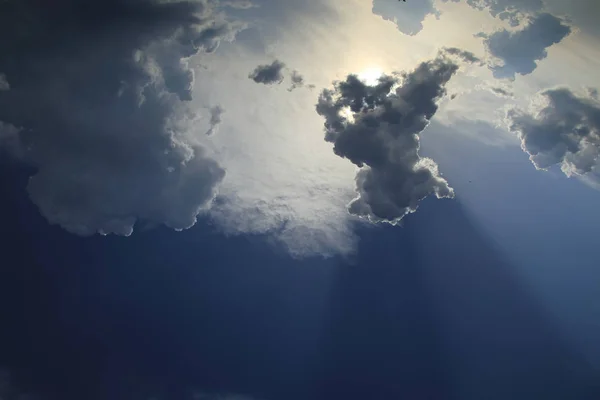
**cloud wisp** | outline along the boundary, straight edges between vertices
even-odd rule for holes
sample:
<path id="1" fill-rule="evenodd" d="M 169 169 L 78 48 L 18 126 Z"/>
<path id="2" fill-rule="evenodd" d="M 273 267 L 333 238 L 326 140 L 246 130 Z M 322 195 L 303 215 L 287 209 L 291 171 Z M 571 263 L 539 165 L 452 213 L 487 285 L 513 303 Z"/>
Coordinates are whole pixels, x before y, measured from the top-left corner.
<path id="1" fill-rule="evenodd" d="M 225 172 L 187 133 L 192 116 L 185 104 L 190 98 L 195 73 L 187 64 L 187 59 L 197 54 L 214 52 L 221 41 L 233 39 L 241 25 L 228 20 L 218 8 L 216 2 L 205 0 L 168 2 L 156 0 L 114 0 L 107 2 L 79 2 L 72 0 L 59 0 L 48 3 L 35 0 L 9 0 L 0 3 L 0 36 L 11 40 L 0 40 L 0 53 L 11 57 L 0 57 L 0 70 L 10 78 L 10 90 L 0 92 L 0 121 L 18 129 L 19 158 L 37 169 L 27 187 L 30 197 L 48 221 L 76 234 L 90 235 L 95 233 L 129 235 L 138 220 L 167 225 L 176 230 L 187 229 L 195 223 L 197 214 L 208 207 Z"/>
<path id="2" fill-rule="evenodd" d="M 446 94 L 445 86 L 460 67 L 441 52 L 437 58 L 421 63 L 412 72 L 381 76 L 377 85 L 369 86 L 355 75 L 348 75 L 344 81 L 334 82 L 334 88 L 322 90 L 316 109 L 318 113 L 325 118 L 325 140 L 334 144 L 334 154 L 347 159 L 360 168 L 355 179 L 357 196 L 348 206 L 349 213 L 377 222 L 399 223 L 404 216 L 417 210 L 419 202 L 427 196 L 434 195 L 439 198 L 453 198 L 454 191 L 440 174 L 436 163 L 432 159 L 419 156 L 419 135 L 428 125 L 438 108 L 437 102 Z"/>

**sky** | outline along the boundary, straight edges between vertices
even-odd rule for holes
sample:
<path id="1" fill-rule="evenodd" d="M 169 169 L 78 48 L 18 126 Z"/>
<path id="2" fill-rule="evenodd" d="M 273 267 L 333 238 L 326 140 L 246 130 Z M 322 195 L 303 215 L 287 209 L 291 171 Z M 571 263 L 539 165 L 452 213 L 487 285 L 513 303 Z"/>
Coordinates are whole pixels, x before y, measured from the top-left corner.
<path id="1" fill-rule="evenodd" d="M 0 3 L 0 201 L 3 259 L 0 272 L 0 399 L 103 400 L 512 399 L 600 399 L 600 273 L 597 266 L 600 186 L 600 31 L 596 20 L 600 4 L 591 0 L 347 0 L 88 0 L 6 0 Z"/>

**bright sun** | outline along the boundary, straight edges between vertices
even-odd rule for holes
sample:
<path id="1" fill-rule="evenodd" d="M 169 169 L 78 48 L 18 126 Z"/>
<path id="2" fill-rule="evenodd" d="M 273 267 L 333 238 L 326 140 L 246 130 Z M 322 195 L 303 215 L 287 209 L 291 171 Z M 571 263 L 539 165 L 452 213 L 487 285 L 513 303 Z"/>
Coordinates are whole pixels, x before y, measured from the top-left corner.
<path id="1" fill-rule="evenodd" d="M 378 79 L 383 75 L 383 71 L 379 68 L 375 67 L 371 67 L 364 70 L 358 74 L 358 78 L 366 83 L 367 85 L 372 86 L 376 85 L 378 83 Z"/>

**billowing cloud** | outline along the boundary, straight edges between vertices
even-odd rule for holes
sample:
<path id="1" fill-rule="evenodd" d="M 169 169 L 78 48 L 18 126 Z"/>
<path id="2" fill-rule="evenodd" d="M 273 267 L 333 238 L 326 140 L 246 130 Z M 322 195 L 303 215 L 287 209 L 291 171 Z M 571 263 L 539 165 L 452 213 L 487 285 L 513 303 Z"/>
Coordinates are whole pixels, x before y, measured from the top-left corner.
<path id="1" fill-rule="evenodd" d="M 226 110 L 219 105 L 214 106 L 209 109 L 210 113 L 210 118 L 209 122 L 210 126 L 205 135 L 212 135 L 217 132 L 218 128 L 222 121 L 222 116 Z"/>
<path id="2" fill-rule="evenodd" d="M 543 91 L 541 95 L 544 101 L 532 110 L 511 109 L 507 115 L 510 130 L 520 138 L 522 149 L 530 155 L 530 159 L 537 169 L 547 169 L 557 164 L 567 176 L 578 175 L 584 175 L 597 170 L 600 163 L 600 102 L 592 97 L 578 96 L 565 87 Z"/>
<path id="3" fill-rule="evenodd" d="M 257 83 L 261 83 L 266 85 L 275 84 L 280 84 L 284 79 L 283 70 L 284 72 L 285 64 L 279 60 L 275 60 L 270 64 L 266 64 L 257 66 L 249 75 L 248 77 L 253 80 Z"/>
<path id="4" fill-rule="evenodd" d="M 437 101 L 446 94 L 445 86 L 458 69 L 458 65 L 442 54 L 435 59 L 422 63 L 412 72 L 381 76 L 377 85 L 369 86 L 354 75 L 350 75 L 343 81 L 334 83 L 334 88 L 323 90 L 316 107 L 318 113 L 325 118 L 325 140 L 334 144 L 334 151 L 338 156 L 346 158 L 360 168 L 356 178 L 356 189 L 358 196 L 348 206 L 350 213 L 378 222 L 398 223 L 406 214 L 416 211 L 419 201 L 431 194 L 439 198 L 455 196 L 453 190 L 439 173 L 435 161 L 419 156 L 419 135 L 427 126 L 438 109 Z"/>
<path id="5" fill-rule="evenodd" d="M 213 1 L 120 0 L 85 2 L 62 0 L 47 2 L 35 0 L 8 0 L 0 3 L 0 52 L 11 57 L 0 57 L 0 70 L 10 78 L 10 90 L 0 92 L 0 122 L 19 128 L 19 148 L 24 149 L 21 159 L 37 168 L 27 187 L 31 199 L 49 221 L 77 234 L 88 235 L 98 232 L 129 235 L 138 220 L 164 224 L 175 229 L 186 229 L 194 224 L 198 213 L 210 204 L 225 172 L 188 133 L 190 118 L 184 102 L 190 98 L 194 74 L 187 64 L 187 58 L 200 52 L 211 53 L 218 47 L 220 40 L 232 40 L 240 25 L 228 21 Z"/>
<path id="6" fill-rule="evenodd" d="M 497 31 L 489 35 L 482 33 L 477 35 L 484 38 L 484 44 L 488 52 L 499 61 L 499 65 L 491 65 L 495 78 L 514 78 L 516 74 L 527 75 L 534 71 L 537 66 L 537 62 L 547 57 L 547 48 L 561 41 L 571 33 L 571 28 L 561 19 L 551 14 L 543 13 L 528 18 L 529 23 L 521 29 L 514 31 L 503 30 Z"/>

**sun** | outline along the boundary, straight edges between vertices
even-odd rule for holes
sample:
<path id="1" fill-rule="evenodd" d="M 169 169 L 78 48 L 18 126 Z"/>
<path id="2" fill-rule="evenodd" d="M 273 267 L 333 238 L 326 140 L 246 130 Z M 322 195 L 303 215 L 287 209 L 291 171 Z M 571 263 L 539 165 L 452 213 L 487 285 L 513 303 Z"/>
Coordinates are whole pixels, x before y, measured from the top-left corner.
<path id="1" fill-rule="evenodd" d="M 358 78 L 364 82 L 366 84 L 370 86 L 374 86 L 378 83 L 378 79 L 383 75 L 383 72 L 381 68 L 375 67 L 371 67 L 364 70 L 358 74 Z"/>

